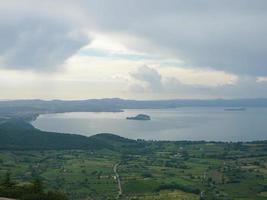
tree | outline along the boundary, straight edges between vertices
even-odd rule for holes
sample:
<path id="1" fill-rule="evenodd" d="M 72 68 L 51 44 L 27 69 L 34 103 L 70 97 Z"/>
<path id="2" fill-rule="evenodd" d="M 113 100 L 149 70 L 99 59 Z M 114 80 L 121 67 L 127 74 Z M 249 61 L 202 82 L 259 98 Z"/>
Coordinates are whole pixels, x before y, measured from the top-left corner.
<path id="1" fill-rule="evenodd" d="M 32 185 L 32 189 L 34 193 L 42 193 L 43 191 L 43 184 L 40 178 L 36 178 L 33 182 Z"/>
<path id="2" fill-rule="evenodd" d="M 5 187 L 11 187 L 15 184 L 11 181 L 11 173 L 9 172 L 7 172 L 3 181 L 2 185 Z"/>

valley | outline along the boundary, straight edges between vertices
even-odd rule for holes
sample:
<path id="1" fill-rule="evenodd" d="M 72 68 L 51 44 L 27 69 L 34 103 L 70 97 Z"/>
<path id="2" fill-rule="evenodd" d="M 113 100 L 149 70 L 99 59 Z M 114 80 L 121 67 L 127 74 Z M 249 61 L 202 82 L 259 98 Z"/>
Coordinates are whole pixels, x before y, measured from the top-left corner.
<path id="1" fill-rule="evenodd" d="M 237 143 L 192 142 L 186 141 L 175 142 L 151 141 L 137 141 L 125 139 L 114 135 L 100 134 L 93 137 L 99 141 L 112 144 L 107 148 L 81 150 L 77 149 L 67 150 L 26 150 L 21 151 L 15 150 L 0 150 L 0 177 L 4 177 L 4 173 L 11 172 L 12 180 L 22 183 L 26 183 L 35 177 L 39 177 L 49 189 L 62 191 L 67 194 L 69 199 L 148 199 L 186 199 L 190 200 L 199 199 L 250 199 L 261 200 L 266 199 L 267 179 L 267 156 L 266 152 L 267 142 Z M 118 187 L 118 176 L 121 186 L 121 193 Z"/>

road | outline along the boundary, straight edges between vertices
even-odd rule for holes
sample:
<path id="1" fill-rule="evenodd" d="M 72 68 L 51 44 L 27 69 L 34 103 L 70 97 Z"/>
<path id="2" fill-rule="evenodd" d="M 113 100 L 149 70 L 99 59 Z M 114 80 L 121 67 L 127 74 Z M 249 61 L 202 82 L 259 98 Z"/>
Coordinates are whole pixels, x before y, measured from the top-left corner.
<path id="1" fill-rule="evenodd" d="M 122 194 L 122 190 L 120 177 L 117 171 L 117 169 L 119 165 L 119 163 L 116 163 L 113 168 L 113 170 L 115 174 L 116 179 L 118 184 L 118 194 L 116 198 L 119 199 Z"/>

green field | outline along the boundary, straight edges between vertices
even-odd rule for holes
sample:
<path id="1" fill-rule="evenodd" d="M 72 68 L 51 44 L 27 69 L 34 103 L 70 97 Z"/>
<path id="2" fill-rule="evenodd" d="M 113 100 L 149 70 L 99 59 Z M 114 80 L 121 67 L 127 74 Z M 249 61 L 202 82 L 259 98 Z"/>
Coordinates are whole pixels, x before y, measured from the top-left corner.
<path id="1" fill-rule="evenodd" d="M 26 184 L 32 179 L 37 177 L 41 179 L 48 190 L 57 190 L 65 192 L 70 199 L 133 199 L 152 200 L 179 199 L 189 200 L 200 199 L 213 199 L 260 200 L 267 199 L 267 142 L 243 143 L 182 142 L 158 142 L 138 141 L 138 148 L 127 143 L 114 150 L 103 149 L 99 150 L 58 150 L 28 151 L 4 150 L 0 151 L 0 177 L 3 177 L 9 171 L 13 180 L 21 184 Z M 118 197 L 118 186 L 113 167 L 118 162 L 118 173 L 121 181 L 122 189 L 122 195 Z M 103 140 L 110 140 L 103 135 Z"/>

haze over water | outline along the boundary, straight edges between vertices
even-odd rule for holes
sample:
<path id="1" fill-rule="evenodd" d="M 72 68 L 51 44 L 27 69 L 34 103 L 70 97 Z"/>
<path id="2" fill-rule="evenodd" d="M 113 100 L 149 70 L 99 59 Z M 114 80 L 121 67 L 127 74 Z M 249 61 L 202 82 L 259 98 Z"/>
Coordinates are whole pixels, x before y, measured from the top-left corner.
<path id="1" fill-rule="evenodd" d="M 267 124 L 266 120 L 267 112 L 267 108 L 249 108 L 244 111 L 225 111 L 224 108 L 211 107 L 185 107 L 187 108 L 167 109 L 140 109 L 124 110 L 124 112 L 116 113 L 103 112 L 99 113 L 89 112 L 78 112 L 40 115 L 32 124 L 40 130 L 79 134 L 89 136 L 99 133 L 113 133 L 124 137 L 133 139 L 162 140 L 196 140 L 219 141 L 242 141 L 267 140 Z M 126 120 L 125 117 L 134 116 L 141 113 L 148 114 L 152 120 L 148 121 Z"/>

